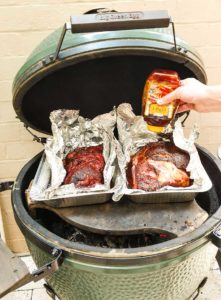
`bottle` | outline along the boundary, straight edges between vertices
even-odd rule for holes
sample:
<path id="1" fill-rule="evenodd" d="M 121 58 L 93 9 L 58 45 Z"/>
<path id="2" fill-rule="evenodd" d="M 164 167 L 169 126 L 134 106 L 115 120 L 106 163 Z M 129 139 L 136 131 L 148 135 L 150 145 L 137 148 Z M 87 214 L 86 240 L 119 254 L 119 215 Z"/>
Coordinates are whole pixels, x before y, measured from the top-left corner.
<path id="1" fill-rule="evenodd" d="M 176 88 L 180 86 L 180 80 L 179 76 L 176 71 L 160 69 L 155 69 L 149 76 L 145 84 L 144 89 L 142 101 L 142 114 L 147 124 L 147 129 L 154 132 L 159 133 L 164 133 L 166 126 L 170 123 L 173 118 L 175 114 L 179 104 L 179 100 L 176 100 L 166 105 L 158 105 L 157 100 L 176 89 Z"/>

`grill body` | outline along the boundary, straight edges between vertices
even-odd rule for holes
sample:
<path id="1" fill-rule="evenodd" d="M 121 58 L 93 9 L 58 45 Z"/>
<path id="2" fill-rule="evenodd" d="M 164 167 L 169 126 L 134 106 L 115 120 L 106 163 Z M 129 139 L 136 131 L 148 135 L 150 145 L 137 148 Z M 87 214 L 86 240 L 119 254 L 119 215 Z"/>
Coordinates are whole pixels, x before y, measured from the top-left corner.
<path id="1" fill-rule="evenodd" d="M 125 299 L 130 300 L 185 300 L 190 298 L 191 296 L 208 274 L 211 263 L 215 256 L 217 250 L 213 244 L 209 243 L 191 253 L 187 253 L 170 260 L 162 261 L 155 264 L 148 264 L 131 268 L 129 267 L 116 267 L 113 265 L 110 267 L 88 264 L 83 264 L 73 259 L 69 259 L 65 260 L 60 269 L 50 277 L 47 281 L 59 298 L 59 299 L 70 300 L 121 300 Z M 48 253 L 41 250 L 40 248 L 29 241 L 27 241 L 32 256 L 35 262 L 39 267 L 50 261 L 51 257 Z"/>

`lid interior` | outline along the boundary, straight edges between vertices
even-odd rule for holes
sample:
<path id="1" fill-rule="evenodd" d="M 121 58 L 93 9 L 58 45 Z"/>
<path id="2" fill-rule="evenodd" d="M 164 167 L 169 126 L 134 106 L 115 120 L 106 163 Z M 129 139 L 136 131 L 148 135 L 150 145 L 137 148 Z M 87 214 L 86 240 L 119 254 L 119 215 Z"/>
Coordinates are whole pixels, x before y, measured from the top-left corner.
<path id="1" fill-rule="evenodd" d="M 155 68 L 169 69 L 177 71 L 181 79 L 189 77 L 197 77 L 186 65 L 168 59 L 150 56 L 130 55 L 118 55 L 91 59 L 78 63 L 67 65 L 42 78 L 34 85 L 28 89 L 20 101 L 19 110 L 22 114 L 23 121 L 33 128 L 46 133 L 51 133 L 49 116 L 50 112 L 57 109 L 79 109 L 82 116 L 92 118 L 100 114 L 108 112 L 112 110 L 113 106 L 117 106 L 121 103 L 126 102 L 130 102 L 136 115 L 141 113 L 141 102 L 144 85 L 147 77 Z"/>

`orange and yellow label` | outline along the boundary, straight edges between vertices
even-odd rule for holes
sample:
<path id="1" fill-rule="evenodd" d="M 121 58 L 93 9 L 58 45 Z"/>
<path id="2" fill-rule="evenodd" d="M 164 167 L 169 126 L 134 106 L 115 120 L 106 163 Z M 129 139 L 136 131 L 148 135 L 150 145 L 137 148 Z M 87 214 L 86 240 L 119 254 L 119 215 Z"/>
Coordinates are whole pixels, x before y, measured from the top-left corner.
<path id="1" fill-rule="evenodd" d="M 163 105 L 161 106 L 155 103 L 154 104 L 149 101 L 146 102 L 146 103 L 144 115 L 146 116 L 150 115 L 161 116 L 165 116 L 169 118 L 171 118 L 172 117 L 174 108 L 173 105 Z"/>

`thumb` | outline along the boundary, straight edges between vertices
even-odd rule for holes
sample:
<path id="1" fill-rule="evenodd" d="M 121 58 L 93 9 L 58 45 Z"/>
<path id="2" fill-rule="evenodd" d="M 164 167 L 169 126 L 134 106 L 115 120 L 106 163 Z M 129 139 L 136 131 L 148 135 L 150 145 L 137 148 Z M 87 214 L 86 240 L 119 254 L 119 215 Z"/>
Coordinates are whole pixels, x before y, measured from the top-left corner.
<path id="1" fill-rule="evenodd" d="M 180 91 L 178 87 L 177 89 L 165 96 L 159 99 L 157 102 L 159 105 L 164 105 L 169 103 L 180 98 Z"/>

